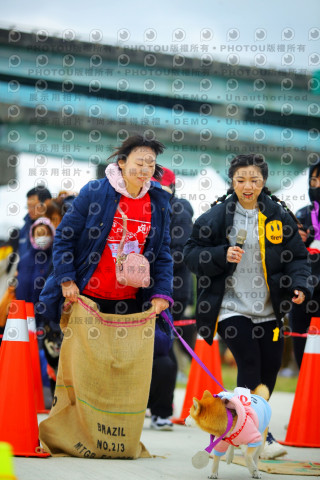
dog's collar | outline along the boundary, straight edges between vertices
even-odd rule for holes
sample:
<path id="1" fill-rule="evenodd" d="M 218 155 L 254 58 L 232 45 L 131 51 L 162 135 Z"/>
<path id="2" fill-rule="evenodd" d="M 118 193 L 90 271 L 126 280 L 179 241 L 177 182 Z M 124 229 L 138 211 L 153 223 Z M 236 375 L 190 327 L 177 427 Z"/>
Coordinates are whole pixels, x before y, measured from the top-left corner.
<path id="1" fill-rule="evenodd" d="M 226 409 L 228 420 L 226 431 L 219 437 L 215 440 L 215 436 L 211 434 L 210 437 L 210 443 L 208 447 L 204 450 L 210 454 L 215 446 L 225 437 L 231 428 L 232 426 L 233 421 L 233 417 L 231 411 L 228 409 Z"/>

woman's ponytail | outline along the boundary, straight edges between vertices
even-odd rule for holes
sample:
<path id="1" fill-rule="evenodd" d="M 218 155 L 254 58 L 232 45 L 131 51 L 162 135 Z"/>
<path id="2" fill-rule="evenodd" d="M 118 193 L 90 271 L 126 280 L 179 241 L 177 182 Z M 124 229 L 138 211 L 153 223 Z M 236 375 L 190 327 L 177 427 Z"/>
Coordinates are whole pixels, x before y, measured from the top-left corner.
<path id="1" fill-rule="evenodd" d="M 228 189 L 226 194 L 220 197 L 214 202 L 211 205 L 211 207 L 215 206 L 217 203 L 221 203 L 225 201 L 228 196 L 234 192 L 234 191 L 233 187 L 229 187 L 229 189 Z"/>
<path id="2" fill-rule="evenodd" d="M 268 187 L 264 186 L 263 191 L 265 193 L 270 196 L 272 200 L 280 204 L 284 209 L 292 218 L 299 226 L 301 222 L 299 221 L 295 215 L 289 208 L 285 202 L 279 199 L 276 195 L 272 194 Z"/>

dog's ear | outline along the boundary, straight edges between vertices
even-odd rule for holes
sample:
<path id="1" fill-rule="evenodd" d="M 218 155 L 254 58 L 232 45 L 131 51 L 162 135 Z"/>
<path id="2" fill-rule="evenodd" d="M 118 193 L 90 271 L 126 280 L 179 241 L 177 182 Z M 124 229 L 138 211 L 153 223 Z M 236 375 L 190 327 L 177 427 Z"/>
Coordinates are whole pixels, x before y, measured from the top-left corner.
<path id="1" fill-rule="evenodd" d="M 212 398 L 212 394 L 207 390 L 205 390 L 203 394 L 202 400 L 203 399 L 208 398 Z"/>
<path id="2" fill-rule="evenodd" d="M 199 400 L 198 399 L 194 397 L 193 400 L 194 415 L 199 415 L 201 409 L 201 405 Z"/>

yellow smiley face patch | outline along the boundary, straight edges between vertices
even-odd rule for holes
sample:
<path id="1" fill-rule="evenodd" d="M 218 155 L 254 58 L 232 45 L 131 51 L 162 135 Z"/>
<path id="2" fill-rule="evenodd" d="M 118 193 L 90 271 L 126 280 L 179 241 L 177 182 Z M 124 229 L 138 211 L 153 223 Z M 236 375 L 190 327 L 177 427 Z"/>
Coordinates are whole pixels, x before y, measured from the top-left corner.
<path id="1" fill-rule="evenodd" d="M 283 238 L 283 231 L 282 222 L 277 220 L 275 220 L 268 223 L 267 222 L 266 229 L 266 237 L 271 243 L 278 244 L 282 242 Z"/>

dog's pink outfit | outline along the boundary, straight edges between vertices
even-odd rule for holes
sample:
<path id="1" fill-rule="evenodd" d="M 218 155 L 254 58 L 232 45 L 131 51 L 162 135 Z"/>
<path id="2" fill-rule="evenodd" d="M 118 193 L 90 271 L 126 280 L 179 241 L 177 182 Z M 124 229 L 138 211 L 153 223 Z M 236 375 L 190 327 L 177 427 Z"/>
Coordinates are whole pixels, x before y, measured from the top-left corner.
<path id="1" fill-rule="evenodd" d="M 269 423 L 271 416 L 271 409 L 268 403 L 261 397 L 257 395 L 251 395 L 251 404 L 243 404 L 237 395 L 228 398 L 227 409 L 235 409 L 238 417 L 234 429 L 215 446 L 214 453 L 215 455 L 222 456 L 227 450 L 230 444 L 236 446 L 243 445 L 247 445 L 251 447 L 255 447 L 261 445 L 262 441 L 261 433 L 263 432 Z"/>

